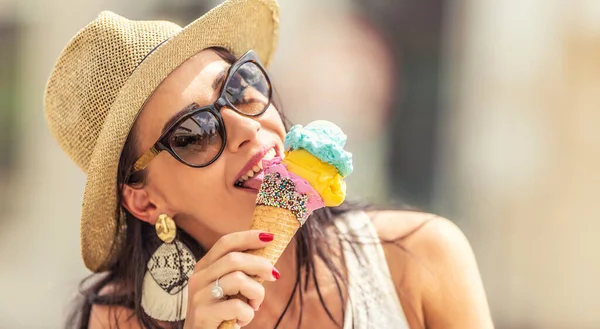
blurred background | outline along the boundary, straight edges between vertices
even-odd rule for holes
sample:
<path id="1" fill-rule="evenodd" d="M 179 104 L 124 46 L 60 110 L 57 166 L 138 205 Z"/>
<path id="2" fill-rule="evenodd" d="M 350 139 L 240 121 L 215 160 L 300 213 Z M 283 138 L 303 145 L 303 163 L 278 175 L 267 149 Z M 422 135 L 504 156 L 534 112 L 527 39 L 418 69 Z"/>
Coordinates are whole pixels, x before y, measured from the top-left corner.
<path id="1" fill-rule="evenodd" d="M 500 1 L 454 0 L 281 0 L 281 41 L 275 60 L 270 69 L 288 115 L 298 124 L 319 118 L 335 120 L 349 135 L 349 148 L 355 155 L 356 171 L 349 179 L 350 196 L 385 205 L 410 205 L 448 217 L 464 229 L 477 257 L 497 328 L 539 329 L 600 328 L 600 132 L 600 4 L 599 0 L 504 0 Z M 80 260 L 78 223 L 85 176 L 61 151 L 46 128 L 43 109 L 43 90 L 52 65 L 70 38 L 105 8 L 133 19 L 169 19 L 185 25 L 211 8 L 219 1 L 181 0 L 0 0 L 0 328 L 60 328 L 80 279 L 88 274 Z"/>

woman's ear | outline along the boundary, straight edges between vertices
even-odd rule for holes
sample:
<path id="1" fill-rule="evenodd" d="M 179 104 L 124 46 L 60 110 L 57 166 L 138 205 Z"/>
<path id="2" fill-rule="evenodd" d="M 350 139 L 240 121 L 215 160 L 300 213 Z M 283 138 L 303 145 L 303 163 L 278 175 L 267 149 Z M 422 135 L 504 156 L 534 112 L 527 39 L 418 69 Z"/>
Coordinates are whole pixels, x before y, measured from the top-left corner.
<path id="1" fill-rule="evenodd" d="M 128 185 L 123 185 L 121 189 L 122 196 L 121 201 L 121 205 L 126 209 L 134 216 L 139 219 L 150 224 L 154 225 L 157 219 L 157 206 L 151 201 L 147 191 L 143 188 L 134 188 Z"/>

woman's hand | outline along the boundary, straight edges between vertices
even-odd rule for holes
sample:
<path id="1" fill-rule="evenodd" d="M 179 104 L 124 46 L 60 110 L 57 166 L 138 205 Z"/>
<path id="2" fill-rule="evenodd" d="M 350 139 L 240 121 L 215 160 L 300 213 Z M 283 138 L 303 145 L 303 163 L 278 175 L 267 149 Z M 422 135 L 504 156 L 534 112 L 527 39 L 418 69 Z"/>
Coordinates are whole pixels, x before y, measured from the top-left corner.
<path id="1" fill-rule="evenodd" d="M 268 260 L 262 257 L 245 253 L 243 251 L 263 248 L 273 240 L 273 234 L 255 230 L 233 233 L 223 236 L 196 265 L 193 274 L 188 283 L 188 306 L 184 329 L 216 329 L 224 321 L 238 318 L 238 325 L 245 326 L 254 318 L 254 314 L 260 307 L 263 301 L 265 293 L 263 285 L 256 281 L 253 276 L 266 281 L 274 281 L 278 278 L 279 273 Z M 225 296 L 231 296 L 241 294 L 250 301 L 247 303 L 239 299 L 214 298 L 211 291 L 217 280 Z"/>

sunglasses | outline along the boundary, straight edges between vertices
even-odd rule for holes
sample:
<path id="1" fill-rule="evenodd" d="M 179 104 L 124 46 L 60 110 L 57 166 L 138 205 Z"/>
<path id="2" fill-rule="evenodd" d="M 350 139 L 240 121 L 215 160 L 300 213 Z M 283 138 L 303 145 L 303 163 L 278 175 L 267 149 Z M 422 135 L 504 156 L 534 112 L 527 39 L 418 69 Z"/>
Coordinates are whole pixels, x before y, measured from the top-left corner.
<path id="1" fill-rule="evenodd" d="M 135 162 L 132 173 L 145 169 L 149 163 L 153 159 L 162 151 L 166 151 L 183 164 L 196 168 L 206 167 L 216 161 L 224 151 L 226 144 L 226 129 L 220 112 L 223 107 L 228 107 L 240 114 L 249 117 L 256 117 L 262 115 L 270 106 L 272 98 L 272 91 L 270 79 L 265 69 L 259 61 L 258 57 L 254 51 L 250 50 L 231 65 L 226 74 L 216 102 L 207 106 L 200 106 L 194 103 L 185 108 L 182 115 L 167 127 L 156 143 Z"/>

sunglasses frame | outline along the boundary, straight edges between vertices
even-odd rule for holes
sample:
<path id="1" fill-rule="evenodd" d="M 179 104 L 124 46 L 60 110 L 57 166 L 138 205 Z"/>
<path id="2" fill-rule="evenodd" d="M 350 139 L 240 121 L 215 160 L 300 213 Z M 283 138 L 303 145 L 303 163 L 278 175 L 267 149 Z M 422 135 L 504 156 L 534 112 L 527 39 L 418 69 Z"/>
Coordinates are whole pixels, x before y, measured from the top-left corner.
<path id="1" fill-rule="evenodd" d="M 272 96 L 273 92 L 270 78 L 266 70 L 260 62 L 258 56 L 253 50 L 249 50 L 228 68 L 224 81 L 221 86 L 219 96 L 215 102 L 206 106 L 201 106 L 196 103 L 191 104 L 185 108 L 182 115 L 165 130 L 156 143 L 139 158 L 134 164 L 131 173 L 134 173 L 145 169 L 151 161 L 162 151 L 166 151 L 179 161 L 184 164 L 194 168 L 203 168 L 215 162 L 221 155 L 226 147 L 227 139 L 226 127 L 220 111 L 224 107 L 230 108 L 241 115 L 248 117 L 257 117 L 263 114 L 269 108 L 272 103 Z M 222 142 L 219 152 L 215 155 L 213 159 L 204 164 L 200 165 L 190 163 L 181 158 L 172 148 L 169 141 L 176 128 L 181 124 L 195 115 L 202 112 L 208 112 L 214 116 L 220 125 L 218 132 L 221 136 Z M 268 101 L 264 108 L 261 112 L 254 114 L 247 114 L 236 108 L 226 97 L 226 87 L 239 68 L 249 62 L 253 63 L 261 70 L 265 77 L 268 87 Z"/>

